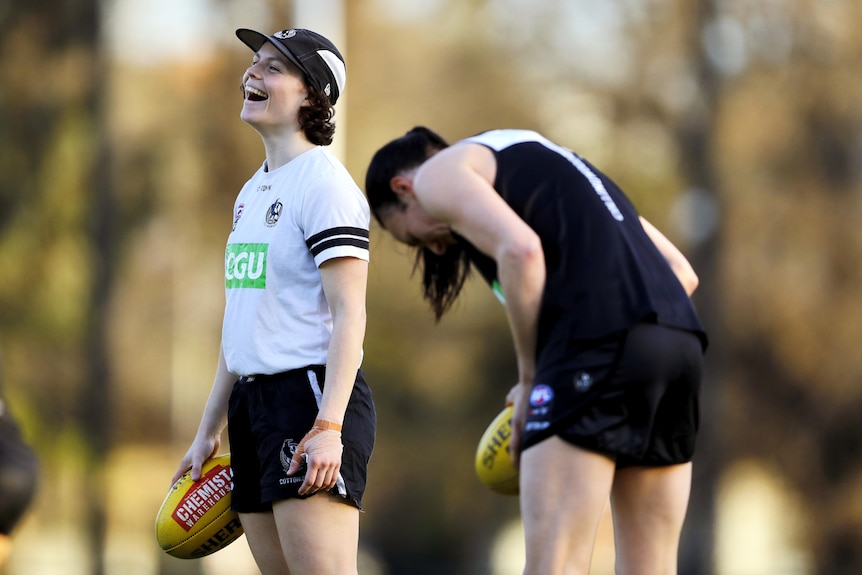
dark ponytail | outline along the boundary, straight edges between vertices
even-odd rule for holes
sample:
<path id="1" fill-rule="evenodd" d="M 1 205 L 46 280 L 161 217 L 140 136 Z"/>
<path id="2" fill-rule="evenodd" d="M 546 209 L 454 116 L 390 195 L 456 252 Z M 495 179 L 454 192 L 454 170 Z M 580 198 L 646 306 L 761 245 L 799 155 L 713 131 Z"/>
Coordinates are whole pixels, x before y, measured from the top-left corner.
<path id="1" fill-rule="evenodd" d="M 429 304 L 438 322 L 447 310 L 449 310 L 459 294 L 471 270 L 471 262 L 467 251 L 460 242 L 447 247 L 443 255 L 439 255 L 426 248 L 418 248 L 414 265 L 414 272 L 421 268 L 422 273 L 423 297 Z"/>

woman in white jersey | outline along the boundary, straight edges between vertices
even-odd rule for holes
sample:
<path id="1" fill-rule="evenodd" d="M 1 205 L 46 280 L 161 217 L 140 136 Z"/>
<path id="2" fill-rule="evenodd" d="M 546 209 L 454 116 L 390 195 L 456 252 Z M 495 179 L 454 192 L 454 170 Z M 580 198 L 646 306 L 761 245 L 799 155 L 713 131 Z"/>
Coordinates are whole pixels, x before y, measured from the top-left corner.
<path id="1" fill-rule="evenodd" d="M 329 40 L 307 29 L 289 29 L 270 35 L 239 28 L 236 36 L 254 51 L 253 62 L 242 77 L 243 103 L 241 118 L 258 132 L 265 146 L 266 160 L 237 196 L 225 256 L 226 303 L 219 360 L 213 386 L 196 436 L 173 479 L 191 468 L 193 478 L 200 477 L 202 464 L 219 450 L 220 433 L 227 424 L 234 484 L 232 506 L 239 514 L 251 550 L 263 575 L 343 575 L 357 572 L 359 514 L 375 433 L 375 409 L 360 367 L 365 328 L 365 305 L 370 215 L 365 198 L 341 163 L 324 147 L 332 142 L 334 105 L 345 85 L 345 68 L 342 56 Z"/>
<path id="2" fill-rule="evenodd" d="M 609 496 L 612 504 L 618 575 L 674 575 L 677 549 L 687 503 L 698 418 L 698 395 L 706 336 L 689 297 L 699 281 L 685 257 L 636 211 L 620 187 L 583 158 L 529 130 L 493 130 L 450 145 L 431 130 L 419 126 L 378 150 L 367 171 L 366 192 L 374 215 L 396 240 L 416 247 L 426 296 L 438 318 L 452 306 L 470 269 L 477 269 L 504 302 L 517 357 L 518 381 L 506 398 L 514 405 L 511 442 L 513 459 L 520 467 L 520 498 L 526 541 L 526 575 L 587 574 L 598 525 Z"/>

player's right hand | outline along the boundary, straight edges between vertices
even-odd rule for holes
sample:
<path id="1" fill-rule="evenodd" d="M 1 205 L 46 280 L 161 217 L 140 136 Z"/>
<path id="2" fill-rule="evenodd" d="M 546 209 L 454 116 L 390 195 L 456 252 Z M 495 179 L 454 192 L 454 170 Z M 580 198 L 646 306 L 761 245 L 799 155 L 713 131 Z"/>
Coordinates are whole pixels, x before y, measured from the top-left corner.
<path id="1" fill-rule="evenodd" d="M 509 448 L 511 460 L 515 468 L 519 469 L 521 449 L 521 440 L 526 420 L 526 411 L 532 386 L 524 383 L 519 383 L 512 387 L 507 395 L 506 404 L 513 406 L 513 412 L 511 426 L 511 432 Z"/>
<path id="2" fill-rule="evenodd" d="M 171 480 L 171 486 L 187 471 L 191 468 L 191 477 L 193 481 L 199 480 L 202 474 L 202 465 L 209 459 L 215 455 L 220 445 L 220 438 L 216 437 L 214 438 L 196 438 L 181 461 L 174 475 Z"/>

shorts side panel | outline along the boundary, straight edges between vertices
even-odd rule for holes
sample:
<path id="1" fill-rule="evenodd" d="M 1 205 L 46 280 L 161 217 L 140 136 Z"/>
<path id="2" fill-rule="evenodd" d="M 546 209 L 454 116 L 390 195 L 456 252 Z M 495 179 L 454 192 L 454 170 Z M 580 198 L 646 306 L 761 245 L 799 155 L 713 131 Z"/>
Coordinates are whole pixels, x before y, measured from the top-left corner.
<path id="1" fill-rule="evenodd" d="M 376 438 L 376 413 L 372 393 L 364 378 L 364 373 L 359 371 L 345 415 L 342 432 L 342 440 L 344 447 L 341 472 L 344 478 L 349 496 L 353 499 L 356 506 L 361 509 L 361 502 L 366 486 L 368 466 L 370 462 Z"/>

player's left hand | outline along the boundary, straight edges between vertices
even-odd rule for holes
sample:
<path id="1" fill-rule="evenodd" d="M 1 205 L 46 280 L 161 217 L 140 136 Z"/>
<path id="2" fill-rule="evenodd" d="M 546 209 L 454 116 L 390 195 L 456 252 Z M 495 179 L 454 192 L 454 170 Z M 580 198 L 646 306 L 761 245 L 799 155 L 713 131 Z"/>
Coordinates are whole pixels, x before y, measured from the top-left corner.
<path id="1" fill-rule="evenodd" d="M 299 471 L 305 454 L 307 465 L 307 469 L 304 481 L 298 491 L 299 495 L 311 495 L 320 491 L 328 491 L 335 486 L 340 468 L 343 449 L 341 438 L 341 425 L 333 422 L 317 419 L 313 427 L 299 443 L 291 461 L 287 475 L 292 475 Z"/>

